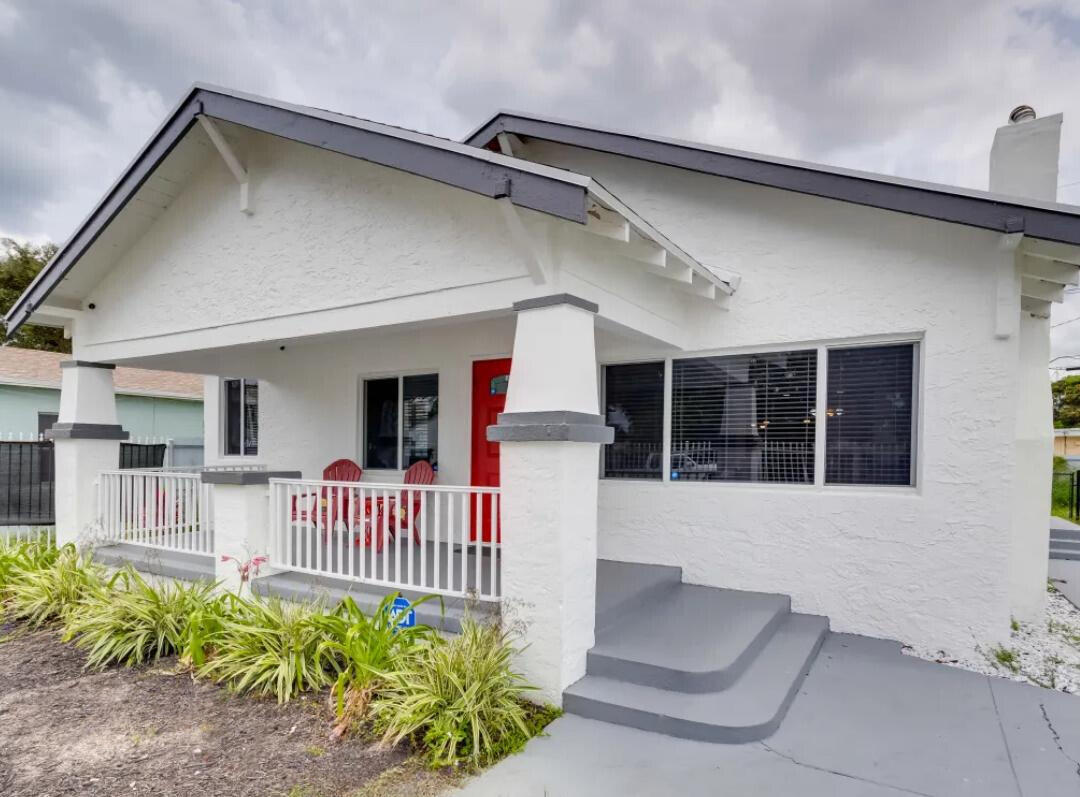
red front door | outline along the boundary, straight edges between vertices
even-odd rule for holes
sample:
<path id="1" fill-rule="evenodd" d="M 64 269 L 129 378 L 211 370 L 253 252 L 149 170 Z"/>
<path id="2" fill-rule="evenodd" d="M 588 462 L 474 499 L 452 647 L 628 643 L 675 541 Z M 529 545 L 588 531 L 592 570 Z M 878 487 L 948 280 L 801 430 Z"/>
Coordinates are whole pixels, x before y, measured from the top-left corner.
<path id="1" fill-rule="evenodd" d="M 487 426 L 497 424 L 497 415 L 504 410 L 511 364 L 510 358 L 477 361 L 473 362 L 472 387 L 471 485 L 476 486 L 499 486 L 499 444 L 488 441 L 486 435 Z M 481 504 L 481 510 L 478 514 L 474 503 L 471 513 L 471 539 L 476 539 L 478 524 L 482 532 L 482 541 L 490 542 L 492 526 L 497 526 L 497 518 L 492 517 L 490 496 L 482 496 L 479 500 Z M 500 540 L 496 529 L 496 541 Z"/>

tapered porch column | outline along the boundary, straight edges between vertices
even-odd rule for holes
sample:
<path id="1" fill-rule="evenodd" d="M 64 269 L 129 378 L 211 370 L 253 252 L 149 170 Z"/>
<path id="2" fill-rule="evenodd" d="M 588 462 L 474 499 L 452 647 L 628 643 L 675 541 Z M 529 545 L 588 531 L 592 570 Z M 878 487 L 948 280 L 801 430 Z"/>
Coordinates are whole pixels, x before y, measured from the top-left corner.
<path id="1" fill-rule="evenodd" d="M 594 644 L 597 543 L 597 482 L 600 445 L 612 441 L 613 431 L 605 425 L 599 411 L 594 326 L 596 305 L 573 296 L 562 294 L 516 303 L 517 323 L 506 407 L 497 424 L 488 428 L 488 440 L 500 442 L 501 524 L 501 577 L 504 617 L 524 628 L 526 647 L 517 663 L 530 682 L 540 688 L 542 699 L 561 705 L 562 690 L 585 675 L 586 653 Z"/>
<path id="2" fill-rule="evenodd" d="M 57 544 L 74 543 L 91 535 L 98 519 L 96 483 L 100 472 L 119 468 L 119 443 L 130 436 L 118 425 L 113 379 L 114 365 L 73 360 L 61 362 L 62 376 L 60 409 L 57 422 L 45 435 L 54 441 L 55 471 L 54 496 Z"/>

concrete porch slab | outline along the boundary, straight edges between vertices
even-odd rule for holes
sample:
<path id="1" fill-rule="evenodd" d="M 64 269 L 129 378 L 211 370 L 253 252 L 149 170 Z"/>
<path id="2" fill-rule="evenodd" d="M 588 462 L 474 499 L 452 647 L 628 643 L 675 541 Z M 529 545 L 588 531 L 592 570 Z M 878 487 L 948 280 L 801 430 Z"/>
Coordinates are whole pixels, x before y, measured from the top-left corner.
<path id="1" fill-rule="evenodd" d="M 215 557 L 211 554 L 201 554 L 173 551 L 122 543 L 96 548 L 93 555 L 95 560 L 109 566 L 117 567 L 129 564 L 139 571 L 151 575 L 190 580 L 204 580 L 213 581 L 215 577 Z"/>
<path id="2" fill-rule="evenodd" d="M 685 796 L 742 795 L 861 796 L 984 797 L 1055 797 L 1080 794 L 1080 697 L 992 678 L 904 656 L 896 643 L 834 633 L 828 638 L 779 731 L 765 741 L 741 745 L 718 745 L 677 739 L 568 715 L 552 724 L 548 736 L 531 741 L 523 753 L 511 757 L 463 787 L 464 797 L 577 797 L 677 794 Z"/>

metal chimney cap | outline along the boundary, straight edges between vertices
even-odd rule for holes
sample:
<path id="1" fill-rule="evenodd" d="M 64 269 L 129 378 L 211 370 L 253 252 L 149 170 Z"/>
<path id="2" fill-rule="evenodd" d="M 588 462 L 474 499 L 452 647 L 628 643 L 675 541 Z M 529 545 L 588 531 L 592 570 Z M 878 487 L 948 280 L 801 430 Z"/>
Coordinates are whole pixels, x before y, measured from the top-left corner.
<path id="1" fill-rule="evenodd" d="M 1036 119 L 1036 114 L 1035 109 L 1028 105 L 1019 105 L 1012 110 L 1009 115 L 1009 124 L 1015 124 Z"/>

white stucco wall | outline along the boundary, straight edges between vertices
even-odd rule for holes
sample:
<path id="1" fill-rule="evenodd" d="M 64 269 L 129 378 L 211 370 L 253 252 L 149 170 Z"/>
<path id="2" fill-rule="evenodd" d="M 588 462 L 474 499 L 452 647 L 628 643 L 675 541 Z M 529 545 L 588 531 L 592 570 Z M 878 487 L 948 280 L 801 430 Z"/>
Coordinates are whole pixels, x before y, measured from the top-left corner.
<path id="1" fill-rule="evenodd" d="M 991 233 L 794 194 L 561 146 L 532 144 L 529 156 L 589 173 L 703 262 L 731 268 L 744 278 L 728 312 L 694 309 L 692 351 L 739 351 L 749 347 L 872 339 L 876 336 L 910 337 L 921 340 L 917 482 L 914 488 L 783 486 L 602 480 L 599 488 L 601 557 L 681 566 L 687 582 L 791 594 L 795 610 L 829 615 L 834 629 L 957 649 L 1005 636 L 1011 608 L 1009 592 L 1018 341 L 994 338 L 995 265 L 1002 256 Z M 603 360 L 633 359 L 638 352 L 613 349 L 600 353 Z"/>

